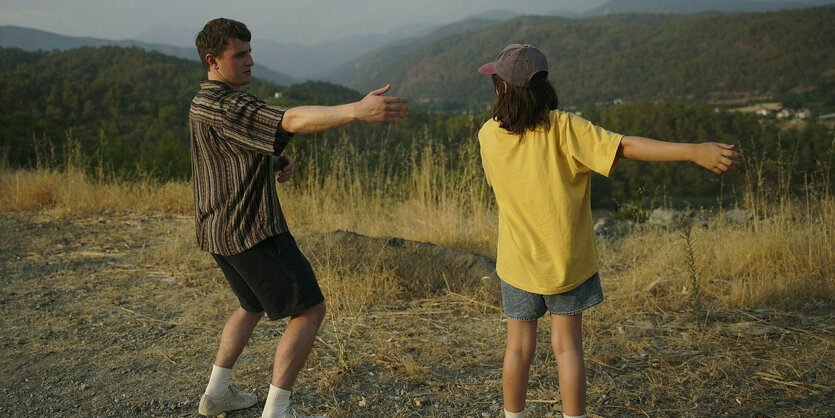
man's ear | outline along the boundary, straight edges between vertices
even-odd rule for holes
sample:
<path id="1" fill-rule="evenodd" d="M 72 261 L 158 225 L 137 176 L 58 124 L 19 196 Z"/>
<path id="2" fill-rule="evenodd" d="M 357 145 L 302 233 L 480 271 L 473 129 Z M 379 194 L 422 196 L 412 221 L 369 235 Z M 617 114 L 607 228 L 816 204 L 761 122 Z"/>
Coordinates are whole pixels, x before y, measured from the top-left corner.
<path id="1" fill-rule="evenodd" d="M 507 91 L 507 82 L 503 80 L 502 82 L 503 86 L 503 93 L 506 93 Z"/>
<path id="2" fill-rule="evenodd" d="M 208 64 L 210 68 L 214 68 L 217 66 L 217 62 L 216 57 L 212 54 L 206 54 L 205 56 L 205 60 Z"/>

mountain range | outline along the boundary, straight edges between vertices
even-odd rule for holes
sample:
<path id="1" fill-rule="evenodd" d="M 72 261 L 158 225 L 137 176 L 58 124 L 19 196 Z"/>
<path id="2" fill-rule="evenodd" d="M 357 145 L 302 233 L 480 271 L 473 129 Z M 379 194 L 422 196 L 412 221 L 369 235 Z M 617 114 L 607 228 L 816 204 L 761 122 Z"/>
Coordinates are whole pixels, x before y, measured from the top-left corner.
<path id="1" fill-rule="evenodd" d="M 807 8 L 832 3 L 827 1 L 804 0 L 798 1 L 780 1 L 722 0 L 687 0 L 683 1 L 663 0 L 611 0 L 606 3 L 580 14 L 583 17 L 628 13 L 644 13 L 689 14 L 711 12 L 731 13 L 746 12 L 764 12 L 798 8 Z"/>
<path id="2" fill-rule="evenodd" d="M 113 40 L 85 37 L 71 37 L 40 30 L 11 26 L 0 26 L 0 47 L 14 47 L 29 51 L 43 50 L 45 51 L 60 50 L 60 51 L 88 46 L 93 47 L 107 46 L 138 47 L 150 51 L 154 51 L 180 58 L 199 61 L 199 57 L 194 47 L 189 48 L 173 46 L 167 44 L 151 43 L 135 40 Z M 263 79 L 279 85 L 288 85 L 297 82 L 294 78 L 274 70 L 261 64 L 256 64 L 253 73 Z"/>
<path id="3" fill-rule="evenodd" d="M 423 43 L 391 61 L 388 56 L 368 57 L 354 76 L 345 83 L 361 92 L 390 82 L 394 87 L 392 94 L 408 97 L 417 103 L 438 104 L 448 108 L 489 103 L 494 95 L 489 80 L 475 71 L 479 65 L 494 60 L 501 49 L 509 43 L 527 43 L 541 48 L 549 58 L 551 77 L 565 102 L 579 105 L 614 100 L 668 99 L 725 102 L 812 94 L 832 99 L 835 80 L 835 5 L 815 8 L 725 15 L 625 14 L 574 19 L 546 16 L 522 16 L 497 24 L 454 34 L 438 42 Z"/>
<path id="4" fill-rule="evenodd" d="M 362 92 L 390 83 L 394 86 L 392 93 L 409 97 L 416 103 L 444 108 L 457 108 L 469 104 L 483 105 L 492 99 L 489 83 L 472 70 L 481 63 L 493 60 L 498 51 L 509 42 L 525 42 L 541 47 L 551 59 L 552 79 L 573 81 L 557 83 L 564 103 L 585 104 L 616 99 L 634 100 L 663 98 L 725 101 L 791 95 L 832 96 L 827 88 L 833 84 L 834 6 L 807 8 L 811 4 L 827 3 L 821 0 L 760 2 L 740 0 L 713 1 L 613 0 L 580 16 L 552 16 L 567 13 L 553 10 L 538 16 L 521 16 L 509 10 L 492 10 L 445 26 L 420 25 L 405 27 L 385 35 L 361 35 L 310 45 L 281 43 L 265 39 L 253 39 L 256 77 L 284 86 L 309 78 L 337 82 Z M 113 40 L 69 37 L 47 32 L 11 26 L 0 26 L 0 46 L 36 50 L 63 50 L 85 46 L 134 46 L 197 61 L 194 48 L 136 40 Z M 165 40 L 165 30 L 175 31 L 176 27 L 161 27 L 142 36 L 146 40 Z M 732 11 L 780 9 L 789 7 L 796 9 L 762 13 L 737 13 Z M 175 39 L 185 39 L 192 30 L 185 30 Z M 634 13 L 643 10 L 657 11 L 651 14 Z"/>
<path id="5" fill-rule="evenodd" d="M 273 40 L 255 37 L 252 43 L 257 65 L 255 73 L 262 78 L 275 83 L 285 85 L 309 79 L 344 82 L 352 79 L 364 60 L 371 56 L 390 55 L 393 50 L 396 56 L 402 55 L 400 47 L 410 50 L 448 35 L 473 29 L 474 21 L 483 25 L 496 24 L 518 17 L 518 13 L 508 10 L 489 10 L 450 24 L 414 24 L 401 27 L 384 34 L 362 34 L 311 44 Z M 200 28 L 189 28 L 166 24 L 161 24 L 141 33 L 133 40 L 110 40 L 94 38 L 71 38 L 57 34 L 10 26 L 0 26 L 0 46 L 21 48 L 30 51 L 40 49 L 49 50 L 102 45 L 135 46 L 183 58 L 194 59 L 193 38 Z M 711 12 L 735 13 L 740 12 L 758 12 L 792 8 L 800 8 L 832 3 L 832 0 L 786 0 L 764 1 L 740 0 L 692 0 L 682 1 L 660 0 L 610 0 L 604 4 L 581 13 L 544 8 L 538 15 L 577 18 L 625 13 L 668 13 L 685 14 Z"/>

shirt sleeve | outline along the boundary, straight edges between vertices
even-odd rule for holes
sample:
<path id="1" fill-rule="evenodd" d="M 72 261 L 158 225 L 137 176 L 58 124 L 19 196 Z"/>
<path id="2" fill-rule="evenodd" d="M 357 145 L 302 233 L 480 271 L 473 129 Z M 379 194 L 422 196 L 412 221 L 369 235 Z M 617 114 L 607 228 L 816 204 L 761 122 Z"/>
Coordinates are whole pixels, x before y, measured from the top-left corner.
<path id="1" fill-rule="evenodd" d="M 610 175 L 616 163 L 618 149 L 623 138 L 622 134 L 612 132 L 595 125 L 579 116 L 567 112 L 564 116 L 567 120 L 563 127 L 561 134 L 573 169 L 578 173 L 584 173 L 590 171 L 594 171 L 606 177 Z"/>
<path id="2" fill-rule="evenodd" d="M 483 140 L 484 135 L 486 135 L 484 131 L 484 127 L 478 132 L 480 155 L 483 169 L 485 174 L 485 178 L 489 186 L 492 187 L 492 178 L 491 180 L 492 173 L 490 165 L 488 156 L 486 154 L 484 145 Z"/>
<path id="3" fill-rule="evenodd" d="M 281 124 L 286 108 L 271 105 L 247 93 L 241 92 L 229 96 L 224 105 L 224 113 L 223 126 L 225 137 L 234 144 L 243 148 L 260 153 L 267 154 L 280 155 L 283 150 L 292 138 L 293 134 L 283 131 Z"/>

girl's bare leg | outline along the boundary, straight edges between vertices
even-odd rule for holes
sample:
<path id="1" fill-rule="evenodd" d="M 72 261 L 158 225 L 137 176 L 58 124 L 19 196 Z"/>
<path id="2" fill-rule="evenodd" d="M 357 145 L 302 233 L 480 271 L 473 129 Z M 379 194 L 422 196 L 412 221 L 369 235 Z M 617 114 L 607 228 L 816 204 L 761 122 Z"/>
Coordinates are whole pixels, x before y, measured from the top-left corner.
<path id="1" fill-rule="evenodd" d="M 504 403 L 505 409 L 510 412 L 522 412 L 525 407 L 526 396 L 530 366 L 535 353 L 537 320 L 523 321 L 507 318 L 508 327 L 507 344 L 504 358 L 502 379 Z"/>
<path id="2" fill-rule="evenodd" d="M 554 350 L 558 368 L 560 393 L 562 398 L 563 412 L 568 415 L 577 416 L 585 414 L 586 392 L 586 380 L 583 356 L 582 337 L 582 313 L 571 316 L 551 316 L 552 345 Z"/>

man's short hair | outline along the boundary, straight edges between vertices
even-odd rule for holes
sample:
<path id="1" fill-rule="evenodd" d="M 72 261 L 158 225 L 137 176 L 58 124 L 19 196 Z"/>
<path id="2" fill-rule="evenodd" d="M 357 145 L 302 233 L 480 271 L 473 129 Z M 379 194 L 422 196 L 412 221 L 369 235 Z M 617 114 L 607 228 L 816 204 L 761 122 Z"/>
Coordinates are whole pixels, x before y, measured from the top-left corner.
<path id="1" fill-rule="evenodd" d="M 221 56 L 227 45 L 232 38 L 247 42 L 251 41 L 251 34 L 247 27 L 244 23 L 230 19 L 222 18 L 210 20 L 197 35 L 195 41 L 197 49 L 204 67 L 208 72 L 209 64 L 205 58 L 208 53 L 218 57 Z"/>

